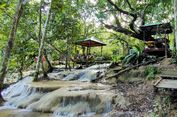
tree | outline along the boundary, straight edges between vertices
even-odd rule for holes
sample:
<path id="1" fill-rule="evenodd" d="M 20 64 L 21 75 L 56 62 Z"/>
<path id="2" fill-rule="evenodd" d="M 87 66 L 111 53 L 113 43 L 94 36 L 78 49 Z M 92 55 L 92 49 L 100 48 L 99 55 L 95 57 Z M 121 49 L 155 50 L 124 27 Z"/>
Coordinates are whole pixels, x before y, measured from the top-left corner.
<path id="1" fill-rule="evenodd" d="M 42 32 L 42 36 L 40 40 L 40 45 L 38 53 L 38 57 L 36 65 L 36 70 L 34 80 L 35 81 L 39 80 L 38 79 L 40 64 L 40 63 L 42 59 L 42 55 L 44 50 L 44 46 L 46 35 L 47 28 L 50 17 L 52 0 L 51 1 L 49 4 L 49 7 L 47 13 L 46 19 Z"/>
<path id="2" fill-rule="evenodd" d="M 73 43 L 77 40 L 81 38 L 81 21 L 79 12 L 78 12 L 79 10 L 77 1 L 73 1 L 63 0 L 64 1 L 56 2 L 55 4 L 53 3 L 52 7 L 52 11 L 50 24 L 48 30 L 49 28 L 50 32 L 46 38 L 46 42 L 53 42 L 53 48 L 54 46 L 60 49 L 60 53 L 57 53 L 57 57 L 60 58 L 61 58 L 66 61 L 66 68 L 70 68 L 70 63 L 71 57 L 74 52 L 72 51 L 74 50 Z"/>
<path id="3" fill-rule="evenodd" d="M 175 44 L 174 42 L 175 46 L 175 50 L 177 50 L 177 0 L 174 0 L 174 17 L 175 27 L 175 31 L 174 29 L 175 33 Z"/>
<path id="4" fill-rule="evenodd" d="M 11 52 L 11 50 L 12 50 L 15 38 L 17 29 L 20 19 L 20 18 L 22 14 L 23 8 L 23 0 L 19 0 L 16 8 L 16 12 L 14 16 L 13 22 L 9 36 L 8 42 L 5 48 L 4 53 L 2 65 L 2 67 L 0 71 L 0 92 L 2 91 L 3 87 L 3 82 L 7 72 L 7 68 Z M 3 99 L 0 93 L 0 97 L 1 101 Z"/>
<path id="5" fill-rule="evenodd" d="M 171 1 L 153 0 L 146 0 L 148 1 L 141 0 L 143 1 L 137 0 L 99 0 L 95 6 L 92 5 L 96 12 L 95 13 L 104 26 L 108 29 L 114 30 L 116 32 L 122 33 L 138 39 L 142 41 L 145 37 L 144 38 L 143 33 L 139 27 L 144 24 L 150 21 L 153 22 L 152 20 L 157 21 L 162 21 L 162 19 L 166 17 L 170 14 L 169 12 L 171 11 L 169 7 L 171 5 Z M 108 23 L 107 24 L 108 20 L 111 20 L 114 19 L 114 22 Z M 155 13 L 155 11 L 158 11 L 158 13 Z M 160 19 L 156 19 L 160 17 L 162 18 Z M 162 12 L 163 14 L 160 13 Z M 149 35 L 144 35 L 147 36 Z"/>

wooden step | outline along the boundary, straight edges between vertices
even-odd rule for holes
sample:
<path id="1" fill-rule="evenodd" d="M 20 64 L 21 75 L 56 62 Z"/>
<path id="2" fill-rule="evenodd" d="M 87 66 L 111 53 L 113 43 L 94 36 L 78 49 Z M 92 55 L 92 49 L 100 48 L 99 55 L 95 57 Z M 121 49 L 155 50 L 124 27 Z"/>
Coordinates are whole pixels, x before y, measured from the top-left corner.
<path id="1" fill-rule="evenodd" d="M 177 76 L 175 75 L 161 75 L 159 76 L 163 79 L 177 79 Z"/>
<path id="2" fill-rule="evenodd" d="M 171 89 L 177 89 L 177 80 L 169 79 L 163 79 L 159 81 L 155 86 L 156 88 L 160 88 Z"/>
<path id="3" fill-rule="evenodd" d="M 157 88 L 172 89 L 177 89 L 177 76 L 171 75 L 160 75 L 160 79 L 154 84 L 154 87 Z"/>

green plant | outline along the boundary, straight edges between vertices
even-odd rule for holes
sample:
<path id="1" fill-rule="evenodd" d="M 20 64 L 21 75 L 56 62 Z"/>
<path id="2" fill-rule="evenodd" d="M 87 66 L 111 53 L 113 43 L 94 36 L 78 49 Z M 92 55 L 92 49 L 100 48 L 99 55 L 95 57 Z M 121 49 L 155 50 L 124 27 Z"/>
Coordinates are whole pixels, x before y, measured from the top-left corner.
<path id="1" fill-rule="evenodd" d="M 176 50 L 174 50 L 171 52 L 172 58 L 171 63 L 176 64 L 177 62 L 177 54 Z"/>
<path id="2" fill-rule="evenodd" d="M 159 96 L 155 98 L 154 105 L 154 110 L 152 116 L 153 117 L 167 117 L 171 106 L 171 101 L 170 96 Z"/>
<path id="3" fill-rule="evenodd" d="M 160 72 L 159 71 L 157 67 L 150 65 L 146 67 L 144 73 L 147 79 L 150 80 L 154 79 L 156 74 Z"/>
<path id="4" fill-rule="evenodd" d="M 125 57 L 123 60 L 123 64 L 127 64 L 132 63 L 132 64 L 136 62 L 138 59 L 140 55 L 141 51 L 139 47 L 138 46 L 134 46 L 133 48 L 129 50 L 129 54 L 126 56 Z"/>
<path id="5" fill-rule="evenodd" d="M 123 56 L 112 55 L 112 60 L 114 63 L 122 61 L 124 58 Z"/>
<path id="6" fill-rule="evenodd" d="M 158 117 L 160 116 L 155 113 L 152 113 L 152 117 Z"/>

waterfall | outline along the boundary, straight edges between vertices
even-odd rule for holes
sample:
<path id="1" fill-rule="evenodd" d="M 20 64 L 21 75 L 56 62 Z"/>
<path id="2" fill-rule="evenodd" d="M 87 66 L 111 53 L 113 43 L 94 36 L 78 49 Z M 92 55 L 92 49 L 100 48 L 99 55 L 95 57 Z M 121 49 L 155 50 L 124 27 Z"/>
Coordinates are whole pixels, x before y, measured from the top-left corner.
<path id="1" fill-rule="evenodd" d="M 74 80 L 85 81 L 89 82 L 105 75 L 105 73 L 107 70 L 107 68 L 111 65 L 109 64 L 101 64 L 97 65 L 94 65 L 90 67 L 84 69 L 78 70 L 73 70 L 69 72 L 64 71 L 57 73 L 50 73 L 49 76 L 52 80 L 53 79 L 69 80 Z"/>
<path id="2" fill-rule="evenodd" d="M 90 117 L 98 114 L 102 115 L 106 117 L 105 113 L 109 113 L 112 110 L 115 103 L 119 103 L 121 105 L 125 105 L 126 101 L 124 100 L 123 96 L 115 94 L 115 92 L 111 90 L 111 86 L 99 83 L 89 83 L 93 80 L 105 74 L 107 67 L 109 67 L 109 64 L 104 64 L 102 65 L 95 65 L 82 70 L 64 71 L 59 72 L 61 73 L 51 73 L 52 79 L 61 79 L 59 80 L 52 80 L 36 82 L 32 82 L 33 78 L 31 77 L 26 77 L 20 81 L 12 85 L 3 91 L 2 94 L 7 101 L 4 105 L 9 105 L 20 108 L 25 108 L 29 110 L 41 112 L 48 112 L 53 113 L 53 116 L 58 117 L 74 117 L 78 116 L 85 117 Z M 75 81 L 69 81 L 73 79 Z M 88 82 L 82 82 L 87 80 Z"/>
<path id="3" fill-rule="evenodd" d="M 28 87 L 28 84 L 32 82 L 33 80 L 33 78 L 31 77 L 25 77 L 25 78 L 14 84 L 7 88 L 8 89 L 3 90 L 2 95 L 3 96 L 5 100 L 7 100 L 4 105 L 7 106 L 12 106 L 17 107 L 24 108 L 29 104 L 37 100 L 44 95 L 42 94 L 44 93 L 37 92 L 37 89 L 36 88 Z"/>

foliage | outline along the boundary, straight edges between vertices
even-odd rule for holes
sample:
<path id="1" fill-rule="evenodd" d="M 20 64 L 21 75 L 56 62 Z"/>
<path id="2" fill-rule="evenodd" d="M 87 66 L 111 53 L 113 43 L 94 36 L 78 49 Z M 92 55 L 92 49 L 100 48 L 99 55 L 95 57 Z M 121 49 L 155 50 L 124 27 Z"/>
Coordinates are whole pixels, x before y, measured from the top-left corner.
<path id="1" fill-rule="evenodd" d="M 172 54 L 172 61 L 170 61 L 174 64 L 176 64 L 177 62 L 177 54 L 176 50 L 173 50 L 171 54 Z"/>
<path id="2" fill-rule="evenodd" d="M 135 64 L 137 61 L 140 55 L 141 51 L 140 47 L 136 46 L 134 46 L 134 47 L 129 49 L 129 52 L 127 56 L 125 56 L 125 58 L 123 60 L 123 64 Z"/>
<path id="3" fill-rule="evenodd" d="M 162 97 L 161 95 L 159 98 L 158 96 L 156 100 L 155 98 L 154 104 L 154 108 L 153 117 L 164 117 L 168 116 L 168 115 L 170 108 L 171 104 L 171 100 L 170 96 L 164 96 Z"/>
<path id="4" fill-rule="evenodd" d="M 46 36 L 45 48 L 47 51 L 48 56 L 51 56 L 51 60 L 55 60 L 61 58 L 67 54 L 71 56 L 75 54 L 74 42 L 80 40 L 93 36 L 99 39 L 104 42 L 106 42 L 107 46 L 103 48 L 103 53 L 102 57 L 106 59 L 112 60 L 113 62 L 117 62 L 123 59 L 123 63 L 127 64 L 136 62 L 141 53 L 142 49 L 144 46 L 141 41 L 131 37 L 131 35 L 127 34 L 122 34 L 122 32 L 116 31 L 118 26 L 120 26 L 125 29 L 130 30 L 131 28 L 129 27 L 133 17 L 123 14 L 115 9 L 115 7 L 108 2 L 111 0 L 96 0 L 93 2 L 89 0 L 53 0 L 48 30 Z M 20 67 L 23 62 L 25 70 L 32 62 L 34 58 L 37 54 L 38 47 L 39 19 L 39 15 L 40 3 L 34 0 L 26 4 L 24 10 L 17 32 L 17 37 L 15 42 L 15 46 L 12 53 L 9 69 L 15 69 Z M 137 14 L 138 18 L 137 18 L 135 27 L 138 32 L 141 22 L 140 17 L 144 10 L 145 14 L 145 22 L 148 23 L 152 21 L 161 21 L 164 19 L 171 21 L 171 1 L 159 0 L 149 0 L 145 3 L 140 1 L 134 0 L 129 0 L 130 6 L 126 0 L 112 0 L 119 8 L 130 13 Z M 0 5 L 0 29 L 0 50 L 3 50 L 7 41 L 8 36 L 14 12 L 14 9 L 17 3 L 17 0 L 1 0 Z M 45 9 L 46 2 L 42 6 L 42 23 L 43 25 L 46 18 Z M 101 55 L 97 48 L 92 48 L 92 52 L 99 56 Z M 116 26 L 116 28 L 107 29 L 106 24 Z M 128 51 L 128 47 L 133 47 L 133 50 L 127 55 Z M 52 48 L 48 45 L 51 45 L 55 48 Z M 148 5 L 147 9 L 144 8 Z M 0 53 L 2 56 L 3 52 Z M 157 10 L 153 10 L 157 8 Z M 1 55 L 0 58 L 1 61 Z"/>
<path id="5" fill-rule="evenodd" d="M 0 61 L 0 66 L 2 63 L 1 64 L 2 60 L 3 50 L 6 45 L 7 39 L 8 39 L 8 35 L 10 30 L 11 25 L 8 24 L 11 24 L 12 20 L 12 18 L 8 16 L 12 16 L 14 14 L 15 10 L 12 8 L 16 8 L 15 7 L 17 0 L 12 1 L 2 0 L 0 2 L 0 18 L 1 16 L 0 21 L 0 52 L 1 50 L 0 54 L 1 52 Z"/>
<path id="6" fill-rule="evenodd" d="M 172 14 L 171 0 L 170 1 L 160 0 L 149 0 L 145 1 L 133 0 L 99 0 L 90 5 L 90 6 L 93 10 L 92 15 L 96 16 L 95 21 L 100 21 L 103 26 L 110 30 L 127 35 L 130 37 L 133 37 L 138 39 L 143 40 L 143 33 L 139 27 L 144 24 L 146 23 L 163 22 L 170 22 L 173 20 L 171 16 L 169 14 L 173 15 Z"/>
<path id="7" fill-rule="evenodd" d="M 153 66 L 149 65 L 147 66 L 146 67 L 144 71 L 144 73 L 147 79 L 149 80 L 154 79 L 156 74 L 159 73 L 158 67 Z"/>
<path id="8" fill-rule="evenodd" d="M 10 69 L 16 68 L 17 69 L 21 68 L 22 66 L 23 70 L 28 68 L 34 61 L 35 56 L 37 56 L 37 43 L 32 40 L 27 40 L 23 39 L 25 40 L 16 40 L 15 46 L 13 50 L 13 54 L 11 58 L 12 59 L 12 63 L 11 61 L 10 63 L 10 67 L 11 66 Z M 16 64 L 16 65 L 13 62 L 13 60 Z M 11 65 L 14 64 L 15 66 Z"/>
<path id="9" fill-rule="evenodd" d="M 112 57 L 112 61 L 116 63 L 119 62 L 121 62 L 124 58 L 124 56 L 120 56 L 114 55 Z"/>

